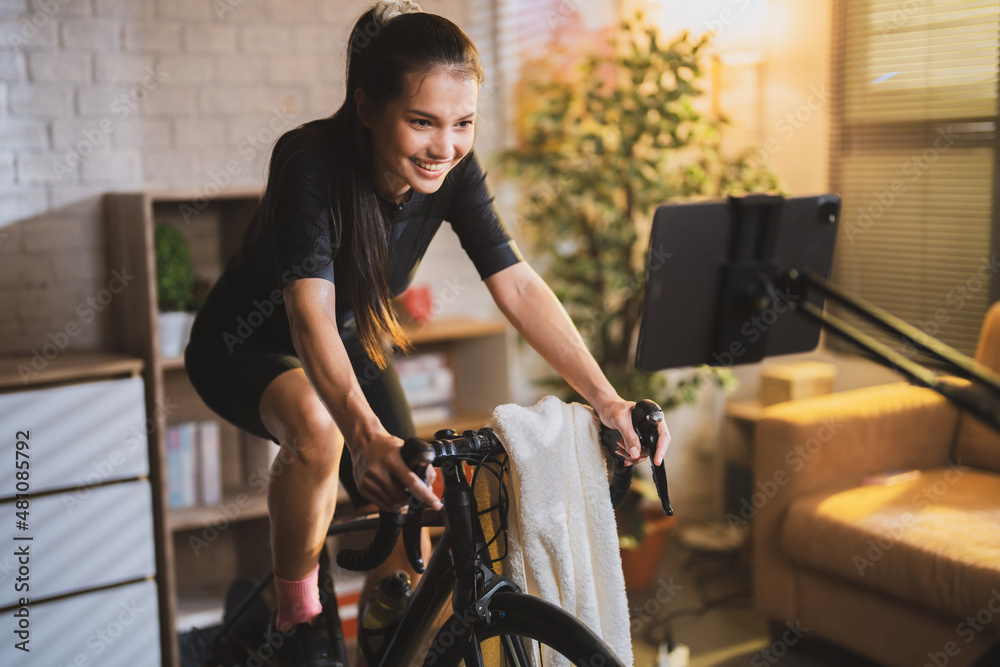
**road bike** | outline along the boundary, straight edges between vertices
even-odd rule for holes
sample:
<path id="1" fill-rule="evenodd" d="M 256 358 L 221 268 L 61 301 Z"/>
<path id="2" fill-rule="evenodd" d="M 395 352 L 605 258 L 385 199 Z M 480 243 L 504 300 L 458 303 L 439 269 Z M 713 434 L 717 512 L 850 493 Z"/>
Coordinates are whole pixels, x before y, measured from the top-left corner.
<path id="1" fill-rule="evenodd" d="M 343 549 L 337 556 L 337 564 L 349 570 L 368 570 L 385 561 L 402 533 L 407 556 L 416 571 L 424 573 L 379 656 L 369 656 L 369 667 L 488 665 L 531 667 L 545 646 L 578 667 L 624 667 L 621 661 L 595 633 L 558 606 L 525 593 L 510 579 L 494 572 L 493 565 L 506 554 L 506 452 L 491 428 L 459 434 L 452 430 L 438 431 L 430 442 L 414 438 L 406 440 L 401 453 L 407 465 L 425 479 L 428 465 L 439 469 L 444 481 L 441 510 L 429 510 L 411 496 L 406 513 L 387 512 L 332 522 L 328 537 L 375 529 L 371 544 L 361 549 Z M 274 632 L 257 642 L 249 641 L 234 631 L 245 611 L 256 602 L 274 574 L 269 571 L 228 614 L 211 640 L 211 656 L 205 666 L 275 665 L 272 654 L 284 637 Z M 320 590 L 333 658 L 349 665 L 339 616 L 328 549 L 322 549 L 320 561 Z M 601 442 L 612 461 L 609 489 L 613 505 L 620 501 L 630 486 L 633 470 L 615 450 L 620 433 L 601 425 Z M 653 401 L 640 401 L 633 410 L 632 421 L 641 444 L 652 459 L 663 414 Z M 420 533 L 423 526 L 440 526 L 445 529 L 425 567 L 420 548 Z M 496 493 L 489 506 L 478 508 L 474 491 L 481 475 L 494 476 Z M 665 512 L 672 515 L 663 463 L 653 467 L 653 477 Z M 483 515 L 496 516 L 497 527 L 488 540 L 483 529 Z"/>

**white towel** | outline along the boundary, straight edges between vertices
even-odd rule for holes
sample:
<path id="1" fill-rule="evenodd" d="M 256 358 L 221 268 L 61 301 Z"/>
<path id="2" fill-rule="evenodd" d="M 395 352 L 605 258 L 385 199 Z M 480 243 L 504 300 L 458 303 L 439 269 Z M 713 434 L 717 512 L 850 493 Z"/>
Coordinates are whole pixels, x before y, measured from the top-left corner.
<path id="1" fill-rule="evenodd" d="M 530 408 L 510 404 L 496 407 L 491 425 L 507 450 L 511 469 L 509 527 L 509 553 L 503 571 L 525 591 L 562 607 L 596 633 L 627 666 L 633 663 L 628 608 L 613 510 L 611 505 L 605 464 L 599 442 L 598 421 L 591 409 L 579 404 L 566 404 L 551 395 Z M 559 656 L 545 656 L 545 665 L 569 664 Z"/>

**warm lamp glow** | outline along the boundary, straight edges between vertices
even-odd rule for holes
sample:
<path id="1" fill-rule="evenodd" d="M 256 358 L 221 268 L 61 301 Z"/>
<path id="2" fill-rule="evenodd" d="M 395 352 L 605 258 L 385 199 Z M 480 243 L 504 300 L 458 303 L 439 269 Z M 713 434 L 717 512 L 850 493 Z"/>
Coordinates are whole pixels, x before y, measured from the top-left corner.
<path id="1" fill-rule="evenodd" d="M 703 0 L 697 3 L 686 0 L 652 0 L 648 10 L 664 34 L 671 35 L 686 29 L 696 36 L 710 31 L 716 35 L 713 40 L 714 50 L 727 53 L 761 53 L 764 48 L 768 24 L 768 0 Z"/>

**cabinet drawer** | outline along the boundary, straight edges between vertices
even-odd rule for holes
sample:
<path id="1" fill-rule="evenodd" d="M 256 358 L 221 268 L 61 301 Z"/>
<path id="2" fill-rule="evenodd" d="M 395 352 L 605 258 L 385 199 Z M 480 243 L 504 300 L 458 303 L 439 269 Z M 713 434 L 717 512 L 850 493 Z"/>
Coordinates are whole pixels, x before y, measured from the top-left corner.
<path id="1" fill-rule="evenodd" d="M 151 492 L 146 479 L 93 488 L 80 494 L 79 490 L 31 499 L 27 518 L 28 530 L 16 531 L 17 511 L 14 501 L 0 503 L 0 527 L 10 535 L 34 537 L 31 541 L 5 540 L 8 546 L 0 556 L 0 607 L 14 604 L 21 596 L 35 599 L 87 589 L 152 575 L 155 571 Z M 16 591 L 14 581 L 18 574 L 20 565 L 14 554 L 16 547 L 28 545 L 29 592 Z"/>
<path id="2" fill-rule="evenodd" d="M 87 665 L 105 667 L 157 667 L 161 665 L 156 588 L 152 580 L 28 606 L 29 652 L 17 650 L 15 644 L 23 640 L 14 633 L 18 628 L 17 609 L 4 612 L 0 617 L 0 630 L 4 643 L 0 649 L 5 667 L 19 667 Z"/>
<path id="3" fill-rule="evenodd" d="M 30 466 L 30 491 L 37 492 L 84 485 L 89 486 L 106 481 L 148 475 L 147 430 L 142 378 L 130 378 L 0 394 L 0 498 L 13 496 L 15 492 L 15 449 L 18 431 L 30 431 L 27 450 Z"/>

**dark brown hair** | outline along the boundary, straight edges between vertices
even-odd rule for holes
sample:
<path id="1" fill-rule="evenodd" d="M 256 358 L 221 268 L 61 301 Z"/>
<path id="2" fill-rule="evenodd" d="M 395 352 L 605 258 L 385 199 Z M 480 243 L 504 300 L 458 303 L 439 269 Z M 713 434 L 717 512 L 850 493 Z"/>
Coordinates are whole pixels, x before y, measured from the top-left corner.
<path id="1" fill-rule="evenodd" d="M 388 239 L 385 220 L 376 195 L 371 130 L 362 123 L 357 111 L 355 91 L 361 88 L 379 115 L 390 102 L 400 97 L 406 90 L 407 77 L 412 74 L 425 75 L 439 67 L 451 70 L 455 76 L 473 78 L 482 84 L 483 72 L 476 46 L 457 25 L 440 16 L 420 12 L 400 15 L 379 26 L 372 8 L 362 15 L 353 27 L 347 49 L 347 80 L 345 101 L 332 116 L 305 124 L 299 129 L 318 134 L 317 139 L 335 147 L 334 181 L 326 186 L 330 199 L 331 245 L 335 250 L 335 261 L 349 262 L 353 272 L 349 296 L 354 311 L 358 337 L 368 355 L 382 369 L 388 362 L 386 339 L 406 350 L 409 342 L 391 307 L 391 291 L 387 281 Z M 262 204 L 267 217 L 274 216 L 273 203 L 279 195 L 271 190 L 285 188 L 284 179 L 275 170 L 288 156 L 279 157 L 280 141 L 270 163 L 267 189 Z"/>

